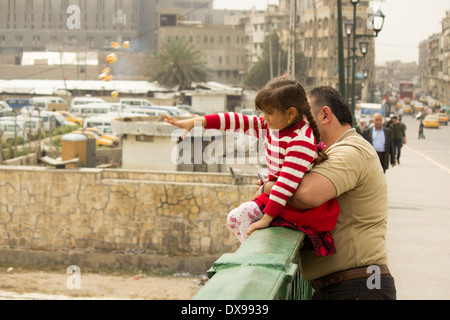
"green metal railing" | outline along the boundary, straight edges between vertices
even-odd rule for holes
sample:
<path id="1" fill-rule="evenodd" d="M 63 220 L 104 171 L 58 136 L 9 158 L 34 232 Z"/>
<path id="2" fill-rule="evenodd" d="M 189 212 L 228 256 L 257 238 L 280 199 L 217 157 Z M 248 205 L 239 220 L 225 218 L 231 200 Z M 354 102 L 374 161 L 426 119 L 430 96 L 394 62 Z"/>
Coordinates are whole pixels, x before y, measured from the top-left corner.
<path id="1" fill-rule="evenodd" d="M 275 227 L 255 231 L 249 239 L 241 245 L 235 253 L 222 255 L 208 271 L 209 282 L 192 298 L 196 300 L 308 300 L 312 298 L 312 289 L 309 283 L 303 279 L 298 265 L 304 238 L 304 233 L 287 228 Z"/>

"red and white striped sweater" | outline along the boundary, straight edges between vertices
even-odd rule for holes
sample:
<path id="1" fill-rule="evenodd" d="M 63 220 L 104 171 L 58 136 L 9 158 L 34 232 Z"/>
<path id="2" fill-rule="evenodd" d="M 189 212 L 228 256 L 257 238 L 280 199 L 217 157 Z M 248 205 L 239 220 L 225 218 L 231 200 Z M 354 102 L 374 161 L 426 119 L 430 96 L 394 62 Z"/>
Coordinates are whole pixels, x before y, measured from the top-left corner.
<path id="1" fill-rule="evenodd" d="M 214 115 L 206 115 L 206 129 L 213 129 L 237 131 L 254 136 L 260 139 L 264 139 L 266 152 L 266 157 L 269 179 L 277 181 L 272 189 L 269 198 L 269 200 L 263 212 L 275 218 L 285 206 L 288 200 L 296 190 L 305 173 L 312 168 L 314 161 L 318 156 L 316 143 L 311 126 L 302 120 L 290 128 L 279 131 L 268 130 L 267 125 L 262 117 L 252 117 L 236 113 L 222 113 Z"/>

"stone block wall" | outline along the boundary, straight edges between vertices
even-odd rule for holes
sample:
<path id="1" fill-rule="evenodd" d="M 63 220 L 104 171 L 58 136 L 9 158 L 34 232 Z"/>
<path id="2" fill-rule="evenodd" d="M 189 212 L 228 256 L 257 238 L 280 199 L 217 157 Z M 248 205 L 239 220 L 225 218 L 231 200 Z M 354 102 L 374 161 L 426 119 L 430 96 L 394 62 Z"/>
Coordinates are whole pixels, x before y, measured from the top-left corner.
<path id="1" fill-rule="evenodd" d="M 166 172 L 136 171 L 109 169 L 73 169 L 59 170 L 40 167 L 22 167 L 0 166 L 0 250 L 17 249 L 51 251 L 83 250 L 87 252 L 110 253 L 120 253 L 127 250 L 159 255 L 219 255 L 225 252 L 233 252 L 238 246 L 238 242 L 228 229 L 226 219 L 228 212 L 241 203 L 252 199 L 255 192 L 253 176 L 244 176 L 244 185 L 234 185 L 230 174 Z"/>

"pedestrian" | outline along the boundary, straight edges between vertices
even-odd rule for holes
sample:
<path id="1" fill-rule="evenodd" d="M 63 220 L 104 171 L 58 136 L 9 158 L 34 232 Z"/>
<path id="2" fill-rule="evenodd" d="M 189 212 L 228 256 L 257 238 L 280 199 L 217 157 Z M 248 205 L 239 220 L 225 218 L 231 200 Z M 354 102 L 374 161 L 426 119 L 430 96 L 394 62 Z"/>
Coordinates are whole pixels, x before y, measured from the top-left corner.
<path id="1" fill-rule="evenodd" d="M 285 226 L 303 231 L 309 239 L 317 254 L 322 256 L 334 254 L 335 250 L 334 243 L 330 232 L 334 229 L 339 212 L 337 200 L 333 199 L 307 211 L 296 209 L 286 205 L 289 199 L 306 173 L 313 165 L 326 161 L 327 157 L 320 142 L 320 133 L 311 112 L 306 93 L 302 85 L 296 80 L 288 76 L 283 76 L 274 79 L 259 91 L 255 99 L 256 108 L 264 113 L 264 117 L 255 117 L 230 113 L 223 113 L 185 120 L 178 120 L 165 116 L 167 122 L 179 127 L 189 130 L 193 128 L 195 121 L 201 121 L 203 126 L 208 129 L 230 130 L 235 131 L 243 130 L 247 134 L 255 133 L 257 138 L 264 139 L 266 150 L 266 158 L 269 175 L 269 180 L 277 180 L 269 195 L 263 192 L 252 201 L 246 202 L 230 212 L 227 221 L 231 229 L 241 242 L 245 241 L 254 230 L 267 227 L 270 225 Z"/>
<path id="2" fill-rule="evenodd" d="M 394 280 L 387 267 L 386 238 L 388 206 L 388 198 L 386 178 L 382 171 L 377 154 L 371 144 L 358 134 L 352 126 L 352 116 L 348 104 L 338 91 L 330 87 L 318 87 L 309 92 L 309 100 L 314 118 L 319 128 L 322 139 L 326 145 L 327 161 L 317 165 L 303 178 L 297 190 L 289 201 L 292 206 L 303 209 L 313 207 L 337 197 L 341 209 L 336 226 L 332 232 L 337 252 L 333 256 L 319 257 L 306 247 L 303 251 L 300 260 L 302 274 L 305 279 L 311 282 L 315 291 L 312 299 L 396 299 L 396 290 Z M 372 278 L 376 278 L 378 285 L 374 287 Z M 266 189 L 271 187 L 267 184 Z"/>
<path id="3" fill-rule="evenodd" d="M 421 139 L 426 139 L 424 135 L 424 125 L 422 120 L 420 120 L 419 129 L 419 135 L 418 137 L 419 141 Z"/>
<path id="4" fill-rule="evenodd" d="M 399 166 L 400 163 L 401 151 L 403 144 L 406 144 L 406 127 L 403 123 L 399 121 L 397 116 L 393 116 L 395 117 L 392 117 L 392 122 L 388 128 L 390 128 L 392 132 L 392 138 L 396 156 L 397 157 L 397 161 L 396 161 Z"/>
<path id="5" fill-rule="evenodd" d="M 389 167 L 390 162 L 393 168 L 396 163 L 395 150 L 393 145 L 392 134 L 391 130 L 388 128 L 383 126 L 383 117 L 381 113 L 376 113 L 373 117 L 374 123 L 374 127 L 365 130 L 362 135 L 374 148 L 378 155 L 384 174 Z"/>

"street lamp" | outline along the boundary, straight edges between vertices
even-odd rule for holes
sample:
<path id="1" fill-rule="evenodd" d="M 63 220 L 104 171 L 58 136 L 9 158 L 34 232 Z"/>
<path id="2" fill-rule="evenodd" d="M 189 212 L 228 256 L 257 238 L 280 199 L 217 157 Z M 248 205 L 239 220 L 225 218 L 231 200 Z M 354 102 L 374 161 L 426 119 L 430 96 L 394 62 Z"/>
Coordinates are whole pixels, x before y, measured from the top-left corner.
<path id="1" fill-rule="evenodd" d="M 375 34 L 366 34 L 358 35 L 356 31 L 356 26 L 353 35 L 353 45 L 352 52 L 353 50 L 352 79 L 351 107 L 351 109 L 354 125 L 356 124 L 355 117 L 355 85 L 356 55 L 356 49 L 357 51 L 356 42 L 356 38 L 363 38 L 359 44 L 361 53 L 364 57 L 368 52 L 369 42 L 366 38 L 373 37 L 377 37 L 379 32 L 382 30 L 384 23 L 385 16 L 379 9 L 375 14 L 371 15 L 367 20 L 367 24 L 369 28 L 375 32 Z M 353 5 L 353 24 L 356 25 L 356 18 L 357 6 L 360 1 L 358 0 L 349 0 Z"/>
<path id="2" fill-rule="evenodd" d="M 350 92 L 350 81 L 349 83 L 350 75 L 350 58 L 351 60 L 350 36 L 352 35 L 353 29 L 353 21 L 349 20 L 347 20 L 347 22 L 345 24 L 345 30 L 347 37 L 348 35 L 347 41 L 348 45 L 347 56 L 347 89 L 346 93 L 347 101 L 350 102 L 349 100 Z"/>
<path id="3" fill-rule="evenodd" d="M 385 15 L 379 10 L 371 17 L 372 19 L 372 23 L 373 29 L 376 33 L 376 35 L 381 31 L 384 25 L 384 23 Z"/>
<path id="4" fill-rule="evenodd" d="M 359 42 L 360 50 L 361 54 L 364 56 L 367 54 L 369 45 L 371 43 L 365 38 L 364 38 Z"/>

